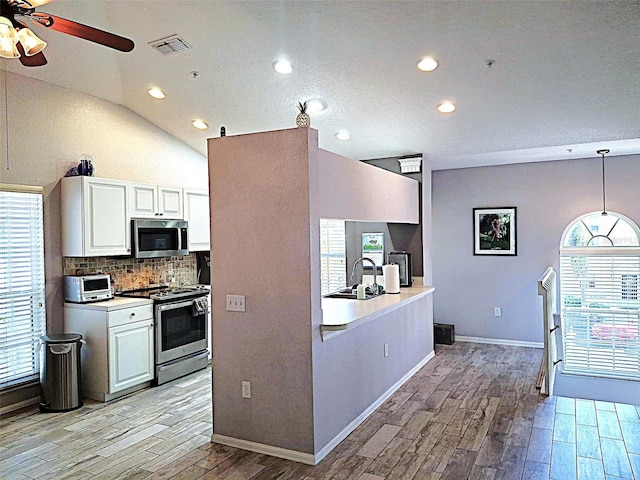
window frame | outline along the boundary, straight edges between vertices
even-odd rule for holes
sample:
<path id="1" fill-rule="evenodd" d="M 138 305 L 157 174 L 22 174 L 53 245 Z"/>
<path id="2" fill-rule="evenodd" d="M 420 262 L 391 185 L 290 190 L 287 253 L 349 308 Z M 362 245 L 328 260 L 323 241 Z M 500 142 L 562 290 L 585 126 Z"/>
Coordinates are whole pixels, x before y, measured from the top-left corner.
<path id="1" fill-rule="evenodd" d="M 6 184 L 0 184 L 0 220 L 2 224 L 0 260 L 3 265 L 0 269 L 0 346 L 0 390 L 4 391 L 19 385 L 30 383 L 39 378 L 40 372 L 40 339 L 46 332 L 46 309 L 44 239 L 44 206 L 43 187 Z M 12 194 L 37 195 L 36 206 L 30 205 L 34 199 L 20 199 Z M 24 214 L 17 215 L 16 203 L 10 202 L 24 203 Z M 19 271 L 18 275 L 12 274 L 12 270 Z M 16 239 L 23 239 L 22 243 L 16 243 Z M 16 255 L 16 251 L 22 251 L 22 255 Z M 13 355 L 13 366 L 10 359 Z M 10 226 L 14 227 L 12 232 Z"/>
<path id="2" fill-rule="evenodd" d="M 640 380 L 640 340 L 638 336 L 640 324 L 640 303 L 638 299 L 638 282 L 640 278 L 640 228 L 629 218 L 614 211 L 607 214 L 618 218 L 605 236 L 591 229 L 584 221 L 589 217 L 602 215 L 601 212 L 593 212 L 581 216 L 571 222 L 563 232 L 560 251 L 560 304 L 562 319 L 564 373 L 633 380 Z M 594 246 L 572 246 L 569 237 L 580 222 L 593 238 L 600 236 L 608 238 L 610 244 Z M 634 231 L 636 246 L 616 246 L 608 236 L 621 220 Z M 575 264 L 580 258 L 586 273 L 577 274 Z M 628 276 L 635 277 L 635 283 L 628 284 L 625 280 Z"/>
<path id="3" fill-rule="evenodd" d="M 345 287 L 347 282 L 346 261 L 346 221 L 341 219 L 328 219 L 320 218 L 320 264 L 321 286 L 321 295 L 325 295 L 336 291 Z M 338 266 L 342 265 L 344 277 L 336 278 L 331 278 L 332 267 L 330 263 L 338 262 Z M 342 241 L 339 245 L 334 244 L 331 240 L 332 235 L 341 235 Z M 334 264 L 333 268 L 337 268 Z"/>

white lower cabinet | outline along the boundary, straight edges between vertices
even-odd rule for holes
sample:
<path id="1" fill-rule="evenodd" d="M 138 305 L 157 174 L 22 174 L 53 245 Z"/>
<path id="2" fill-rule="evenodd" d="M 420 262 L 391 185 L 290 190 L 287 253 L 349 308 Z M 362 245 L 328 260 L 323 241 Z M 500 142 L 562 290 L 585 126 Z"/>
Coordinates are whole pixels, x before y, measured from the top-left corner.
<path id="1" fill-rule="evenodd" d="M 108 329 L 109 357 L 109 392 L 116 392 L 134 386 L 152 379 L 154 374 L 153 365 L 154 344 L 153 331 L 153 319 L 148 319 L 136 323 L 113 327 Z"/>
<path id="2" fill-rule="evenodd" d="M 64 311 L 65 321 L 65 332 L 81 334 L 86 344 L 81 347 L 81 385 L 83 397 L 105 402 L 131 392 L 148 386 L 154 377 L 154 333 L 153 300 L 126 298 L 116 298 L 111 300 L 87 304 L 79 304 L 65 303 Z"/>

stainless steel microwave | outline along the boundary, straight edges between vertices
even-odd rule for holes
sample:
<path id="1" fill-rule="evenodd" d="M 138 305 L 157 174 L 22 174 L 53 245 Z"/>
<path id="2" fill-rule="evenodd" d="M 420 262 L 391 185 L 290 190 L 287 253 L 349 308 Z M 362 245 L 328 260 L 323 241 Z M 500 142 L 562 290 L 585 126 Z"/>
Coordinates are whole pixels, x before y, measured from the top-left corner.
<path id="1" fill-rule="evenodd" d="M 106 274 L 95 274 L 97 275 L 73 276 L 65 276 L 65 302 L 84 303 L 99 301 L 113 298 L 110 282 L 110 276 Z"/>
<path id="2" fill-rule="evenodd" d="M 173 256 L 188 255 L 188 222 L 180 220 L 133 219 L 132 220 L 132 255 L 136 258 L 149 258 Z"/>

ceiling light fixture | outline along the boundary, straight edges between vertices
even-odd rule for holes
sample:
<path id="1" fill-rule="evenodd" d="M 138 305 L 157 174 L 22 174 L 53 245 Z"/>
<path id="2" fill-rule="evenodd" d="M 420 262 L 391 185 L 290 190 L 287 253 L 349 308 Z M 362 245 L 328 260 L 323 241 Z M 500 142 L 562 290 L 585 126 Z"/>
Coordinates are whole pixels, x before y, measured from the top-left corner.
<path id="1" fill-rule="evenodd" d="M 438 67 L 438 63 L 433 57 L 429 56 L 428 57 L 421 58 L 423 59 L 417 64 L 418 69 L 425 72 L 429 72 L 433 71 Z"/>
<path id="2" fill-rule="evenodd" d="M 606 205 L 605 177 L 605 155 L 611 151 L 608 149 L 601 149 L 596 151 L 597 155 L 601 155 L 602 175 L 602 201 L 603 207 L 602 216 L 607 216 Z"/>
<path id="3" fill-rule="evenodd" d="M 437 106 L 437 110 L 441 113 L 451 113 L 456 110 L 456 106 L 451 102 L 443 102 Z"/>
<path id="4" fill-rule="evenodd" d="M 158 87 L 153 87 L 148 90 L 148 94 L 154 98 L 159 99 L 164 99 L 166 96 L 164 92 Z"/>
<path id="5" fill-rule="evenodd" d="M 200 119 L 196 119 L 192 120 L 192 125 L 196 128 L 201 130 L 205 130 L 208 128 L 208 124 L 202 120 Z"/>
<path id="6" fill-rule="evenodd" d="M 311 114 L 321 112 L 327 108 L 327 104 L 323 99 L 314 98 L 306 101 L 307 109 L 306 107 L 306 112 Z"/>
<path id="7" fill-rule="evenodd" d="M 34 33 L 23 20 L 28 21 L 46 28 L 87 40 L 119 51 L 128 52 L 134 48 L 134 42 L 127 38 L 67 19 L 36 10 L 41 5 L 48 2 L 45 0 L 0 0 L 0 57 L 7 58 L 19 58 L 21 64 L 27 67 L 34 67 L 46 65 L 47 61 L 42 51 L 46 48 L 47 44 Z"/>
<path id="8" fill-rule="evenodd" d="M 4 58 L 19 58 L 20 54 L 16 45 L 19 40 L 16 30 L 10 20 L 4 17 L 0 17 L 0 56 Z"/>
<path id="9" fill-rule="evenodd" d="M 159 100 L 161 100 L 167 96 L 165 94 L 160 87 L 152 87 L 146 92 L 154 98 L 156 98 Z"/>
<path id="10" fill-rule="evenodd" d="M 273 65 L 274 70 L 278 73 L 283 74 L 290 74 L 293 70 L 293 68 L 290 62 L 286 60 L 278 60 L 280 61 L 276 61 Z"/>
<path id="11" fill-rule="evenodd" d="M 43 50 L 47 45 L 47 43 L 41 39 L 28 28 L 25 27 L 18 30 L 18 36 L 20 44 L 23 46 L 26 56 L 31 56 L 35 55 Z"/>
<path id="12" fill-rule="evenodd" d="M 338 140 L 345 141 L 350 140 L 351 136 L 350 132 L 349 132 L 346 130 L 339 130 L 335 135 L 335 136 Z"/>

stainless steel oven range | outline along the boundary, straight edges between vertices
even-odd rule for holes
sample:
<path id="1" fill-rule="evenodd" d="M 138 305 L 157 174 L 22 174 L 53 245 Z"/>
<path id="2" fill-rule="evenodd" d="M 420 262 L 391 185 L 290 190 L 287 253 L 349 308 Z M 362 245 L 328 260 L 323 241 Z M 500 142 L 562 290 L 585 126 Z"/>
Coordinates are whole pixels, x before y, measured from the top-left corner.
<path id="1" fill-rule="evenodd" d="M 210 291 L 207 287 L 153 287 L 131 291 L 119 292 L 120 296 L 149 298 L 154 300 L 155 354 L 155 377 L 154 384 L 159 385 L 204 368 L 208 365 L 208 348 L 209 342 L 207 324 L 209 320 L 207 297 Z"/>

